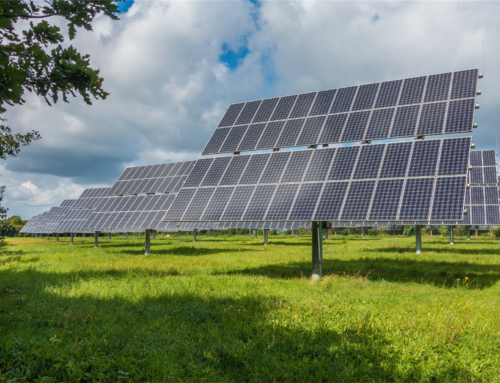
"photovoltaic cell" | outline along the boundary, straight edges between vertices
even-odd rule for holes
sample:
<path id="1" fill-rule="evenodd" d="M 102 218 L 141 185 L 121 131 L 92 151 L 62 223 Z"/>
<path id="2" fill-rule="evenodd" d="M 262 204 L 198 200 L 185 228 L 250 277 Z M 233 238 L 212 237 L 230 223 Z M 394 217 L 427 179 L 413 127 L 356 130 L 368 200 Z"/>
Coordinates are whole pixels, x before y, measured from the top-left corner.
<path id="1" fill-rule="evenodd" d="M 433 75 L 429 76 L 425 93 L 424 101 L 429 102 L 440 101 L 448 99 L 449 91 L 450 89 L 451 73 L 446 73 L 442 74 Z"/>
<path id="2" fill-rule="evenodd" d="M 434 176 L 436 173 L 436 166 L 440 148 L 441 140 L 432 140 L 428 141 L 415 141 L 413 151 L 408 174 L 409 177 L 430 176 Z"/>
<path id="3" fill-rule="evenodd" d="M 354 141 L 358 141 L 363 140 L 370 115 L 370 111 L 364 111 L 362 112 L 356 112 L 350 114 L 343 133 L 341 140 L 345 142 Z"/>
<path id="4" fill-rule="evenodd" d="M 494 150 L 483 150 L 482 152 L 481 150 L 483 161 L 483 166 L 487 167 L 488 166 L 496 166 L 496 155 Z"/>
<path id="5" fill-rule="evenodd" d="M 470 154 L 470 165 L 473 166 L 479 166 L 479 167 L 483 166 L 482 161 L 482 152 L 480 151 L 471 151 Z"/>
<path id="6" fill-rule="evenodd" d="M 380 174 L 380 178 L 392 178 L 403 177 L 406 175 L 406 171 L 408 167 L 409 160 L 409 156 L 412 148 L 412 143 L 408 142 L 400 143 L 388 144 Z"/>
<path id="7" fill-rule="evenodd" d="M 234 156 L 223 177 L 220 182 L 220 185 L 236 185 L 242 174 L 248 162 L 251 157 L 249 156 Z"/>
<path id="8" fill-rule="evenodd" d="M 302 184 L 298 193 L 293 207 L 290 213 L 289 220 L 311 220 L 318 200 L 322 189 L 324 184 L 322 183 L 306 183 Z"/>
<path id="9" fill-rule="evenodd" d="M 364 139 L 367 140 L 386 138 L 389 137 L 389 133 L 395 111 L 395 108 L 391 108 L 387 109 L 382 109 L 376 110 L 372 113 L 370 121 Z"/>
<path id="10" fill-rule="evenodd" d="M 388 180 L 380 180 L 377 185 L 369 217 L 370 220 L 396 220 L 397 216 L 400 198 L 401 198 L 404 179 L 392 179 Z"/>
<path id="11" fill-rule="evenodd" d="M 443 140 L 443 144 L 441 150 L 441 156 L 439 166 L 438 175 L 457 175 L 466 173 L 468 164 L 467 158 L 470 151 L 470 147 L 471 143 L 469 138 L 463 138 L 458 140 Z"/>
<path id="12" fill-rule="evenodd" d="M 303 180 L 304 182 L 317 181 L 324 181 L 330 168 L 330 165 L 335 154 L 336 150 L 335 148 L 330 148 L 326 149 L 317 149 L 312 152 L 312 157 L 310 163 Z"/>
<path id="13" fill-rule="evenodd" d="M 478 72 L 477 68 L 472 70 L 468 70 L 455 72 L 453 78 L 452 88 L 451 92 L 450 99 L 454 99 L 471 97 L 475 97 L 476 93 L 477 80 L 478 76 Z"/>
<path id="14" fill-rule="evenodd" d="M 250 126 L 247 130 L 245 135 L 240 143 L 238 147 L 238 151 L 253 150 L 256 146 L 265 128 L 266 124 L 262 123 L 258 123 L 260 124 L 255 124 Z"/>
<path id="15" fill-rule="evenodd" d="M 341 218 L 343 220 L 366 220 L 371 199 L 376 181 L 358 181 L 351 183 L 345 203 Z"/>
<path id="16" fill-rule="evenodd" d="M 378 108 L 385 108 L 389 107 L 396 106 L 403 81 L 401 80 L 392 81 L 384 82 L 381 84 L 375 107 Z"/>
<path id="17" fill-rule="evenodd" d="M 320 200 L 318 204 L 314 218 L 314 220 L 318 221 L 325 220 L 332 220 L 333 217 L 337 217 L 340 213 L 346 192 L 349 182 L 335 182 L 331 183 L 326 183 Z"/>
<path id="18" fill-rule="evenodd" d="M 443 177 L 438 179 L 437 177 L 431 219 L 438 219 L 442 218 L 446 220 L 462 220 L 463 216 L 463 191 L 466 186 L 466 177 Z"/>
<path id="19" fill-rule="evenodd" d="M 240 103 L 238 104 L 234 104 L 230 105 L 224 116 L 218 126 L 219 127 L 224 127 L 233 125 L 242 109 L 244 105 L 244 103 Z"/>
<path id="20" fill-rule="evenodd" d="M 316 98 L 309 114 L 311 116 L 315 116 L 319 115 L 328 114 L 331 105 L 336 93 L 336 89 L 331 89 L 333 90 L 328 90 L 319 92 Z"/>
<path id="21" fill-rule="evenodd" d="M 377 178 L 378 174 L 381 164 L 384 153 L 385 145 L 365 145 L 361 147 L 361 151 L 359 157 L 353 177 L 353 179 L 370 179 Z"/>
<path id="22" fill-rule="evenodd" d="M 266 220 L 286 220 L 290 211 L 296 193 L 299 187 L 299 184 L 283 184 L 278 186 L 276 192 L 267 212 L 266 216 Z"/>
<path id="23" fill-rule="evenodd" d="M 306 117 L 313 102 L 316 95 L 316 92 L 311 92 L 313 93 L 302 94 L 298 96 L 296 103 L 290 115 L 290 118 L 293 118 Z"/>
<path id="24" fill-rule="evenodd" d="M 379 86 L 379 83 L 371 84 L 361 85 L 358 90 L 354 104 L 352 108 L 353 111 L 357 111 L 361 110 L 372 109 Z"/>
<path id="25" fill-rule="evenodd" d="M 343 130 L 347 119 L 348 113 L 342 114 L 331 115 L 327 117 L 326 122 L 324 127 L 319 141 L 323 143 L 330 143 L 339 142 Z"/>
<path id="26" fill-rule="evenodd" d="M 445 129 L 445 133 L 449 133 L 460 132 L 464 131 L 468 127 L 472 127 L 473 125 L 475 99 L 467 99 L 461 100 L 453 101 L 449 103 Z"/>
<path id="27" fill-rule="evenodd" d="M 211 197 L 215 190 L 215 188 L 201 188 L 196 190 L 197 192 L 192 200 L 185 213 L 183 217 L 184 220 L 199 220 L 209 202 Z"/>
<path id="28" fill-rule="evenodd" d="M 275 185 L 261 185 L 257 187 L 252 198 L 249 203 L 243 218 L 243 220 L 263 220 L 267 210 L 267 208 L 273 196 L 275 190 L 277 186 Z"/>
<path id="29" fill-rule="evenodd" d="M 252 122 L 255 123 L 261 122 L 265 122 L 269 121 L 269 119 L 275 108 L 277 103 L 278 103 L 279 98 L 272 98 L 274 99 L 269 99 L 263 100 L 262 104 L 260 106 Z"/>
<path id="30" fill-rule="evenodd" d="M 195 193 L 198 189 L 184 189 L 179 192 L 176 198 L 174 203 L 167 212 L 164 219 L 168 221 L 180 221 L 187 207 Z"/>
<path id="31" fill-rule="evenodd" d="M 221 129 L 216 129 L 209 141 L 205 147 L 202 154 L 211 154 L 218 153 L 220 148 L 230 131 L 230 128 L 225 128 Z"/>
<path id="32" fill-rule="evenodd" d="M 360 148 L 358 145 L 354 147 L 342 147 L 337 149 L 337 151 L 334 162 L 331 168 L 330 173 L 328 176 L 328 180 L 343 180 L 350 179 L 353 172 L 354 167 L 357 156 Z"/>
<path id="33" fill-rule="evenodd" d="M 497 187 L 491 186 L 486 186 L 488 187 L 484 187 L 485 203 L 485 204 L 490 205 L 498 205 L 499 201 L 498 202 L 499 198 L 498 191 Z"/>
<path id="34" fill-rule="evenodd" d="M 296 145 L 300 146 L 304 145 L 312 145 L 318 142 L 318 138 L 323 126 L 324 122 L 326 118 L 325 116 L 316 117 L 308 118 L 296 143 Z"/>
<path id="35" fill-rule="evenodd" d="M 397 109 L 396 114 L 391 132 L 389 137 L 402 137 L 415 135 L 418 118 L 420 109 L 420 105 L 411 105 L 413 106 L 401 107 Z"/>
<path id="36" fill-rule="evenodd" d="M 486 206 L 486 220 L 488 225 L 499 225 L 500 223 L 500 211 L 498 207 L 499 206 L 487 205 Z"/>
<path id="37" fill-rule="evenodd" d="M 246 125 L 242 125 L 244 126 L 236 126 L 232 128 L 224 143 L 220 149 L 221 152 L 235 152 L 240 143 L 241 140 L 245 134 L 248 126 Z"/>
<path id="38" fill-rule="evenodd" d="M 483 178 L 483 173 L 482 168 L 478 167 L 474 167 L 470 170 L 469 175 L 470 173 L 470 178 L 471 184 L 482 184 L 484 183 Z"/>
<path id="39" fill-rule="evenodd" d="M 313 153 L 313 150 L 307 150 L 303 151 L 299 151 L 293 152 L 285 170 L 282 177 L 281 182 L 301 182 L 305 171 L 309 163 L 309 160 Z"/>
<path id="40" fill-rule="evenodd" d="M 257 100 L 259 101 L 247 102 L 245 105 L 239 116 L 237 121 L 236 121 L 235 125 L 243 125 L 252 122 L 254 115 L 261 103 L 261 100 Z"/>
<path id="41" fill-rule="evenodd" d="M 231 160 L 231 157 L 218 157 L 220 158 L 215 158 L 209 171 L 207 172 L 205 177 L 202 182 L 201 186 L 217 186 L 222 177 L 224 173 L 227 166 Z"/>
<path id="42" fill-rule="evenodd" d="M 470 194 L 471 200 L 470 199 L 471 204 L 476 205 L 484 205 L 485 203 L 483 188 L 484 187 L 472 187 L 468 190 L 470 190 Z"/>
<path id="43" fill-rule="evenodd" d="M 259 183 L 263 184 L 264 183 L 276 183 L 280 181 L 281 176 L 291 154 L 291 152 L 278 152 L 271 155 L 266 167 L 260 180 Z"/>
<path id="44" fill-rule="evenodd" d="M 431 204 L 432 194 L 435 178 L 415 178 L 413 179 L 407 179 L 399 215 L 399 220 L 427 220 L 429 216 L 429 211 Z M 465 190 L 465 188 L 461 190 Z"/>
<path id="45" fill-rule="evenodd" d="M 203 159 L 197 161 L 191 173 L 185 182 L 184 187 L 194 187 L 199 186 L 213 161 L 213 158 Z"/>
<path id="46" fill-rule="evenodd" d="M 213 195 L 211 200 L 204 213 L 202 217 L 203 220 L 219 220 L 229 199 L 235 188 L 233 187 L 225 187 L 223 188 L 218 188 Z"/>
<path id="47" fill-rule="evenodd" d="M 293 120 L 289 120 L 287 121 L 283 130 L 277 142 L 276 147 L 284 147 L 293 146 L 297 140 L 297 136 L 298 137 L 302 129 L 305 119 L 297 119 Z"/>
<path id="48" fill-rule="evenodd" d="M 436 134 L 444 132 L 443 131 L 445 114 L 447 102 L 442 102 L 438 103 L 425 104 L 423 105 L 417 130 L 417 135 Z"/>
<path id="49" fill-rule="evenodd" d="M 279 121 L 275 122 L 268 123 L 255 149 L 261 149 L 276 148 L 276 142 L 283 128 L 285 121 Z"/>
<path id="50" fill-rule="evenodd" d="M 257 155 L 253 155 L 250 159 L 245 171 L 240 179 L 239 184 L 255 184 L 258 182 L 264 168 L 269 158 L 269 156 L 265 154 L 261 154 Z"/>
<path id="51" fill-rule="evenodd" d="M 350 111 L 353 100 L 356 93 L 357 87 L 350 87 L 338 89 L 337 93 L 329 114 L 346 112 Z"/>
<path id="52" fill-rule="evenodd" d="M 280 120 L 288 118 L 288 116 L 294 104 L 297 97 L 296 95 L 292 95 L 292 96 L 281 97 L 277 105 L 271 118 L 271 121 Z"/>
<path id="53" fill-rule="evenodd" d="M 426 81 L 426 76 L 421 77 L 406 79 L 404 81 L 403 87 L 399 102 L 399 105 L 406 105 L 418 103 L 422 101 L 423 94 Z"/>
<path id="54" fill-rule="evenodd" d="M 471 206 L 471 223 L 475 225 L 484 225 L 486 224 L 485 213 L 485 206 L 473 206 L 475 205 Z"/>
<path id="55" fill-rule="evenodd" d="M 496 167 L 484 167 L 483 170 L 484 183 L 487 184 L 495 184 L 497 179 L 497 174 Z"/>
<path id="56" fill-rule="evenodd" d="M 237 187 L 228 203 L 225 211 L 222 218 L 224 220 L 239 220 L 242 216 L 254 190 L 254 186 L 241 186 Z"/>

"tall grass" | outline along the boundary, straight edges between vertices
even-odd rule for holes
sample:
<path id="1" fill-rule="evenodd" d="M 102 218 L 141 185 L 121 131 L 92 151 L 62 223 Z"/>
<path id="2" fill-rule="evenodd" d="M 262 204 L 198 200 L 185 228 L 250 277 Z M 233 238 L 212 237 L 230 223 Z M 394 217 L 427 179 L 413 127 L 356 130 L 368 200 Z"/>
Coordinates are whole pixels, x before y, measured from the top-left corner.
<path id="1" fill-rule="evenodd" d="M 0 381 L 265 381 L 500 381 L 500 288 L 500 259 L 499 242 L 488 238 L 457 239 L 452 247 L 444 237 L 424 237 L 422 255 L 414 254 L 414 238 L 372 237 L 368 238 L 332 236 L 324 246 L 324 276 L 319 282 L 311 283 L 311 237 L 270 236 L 270 246 L 263 246 L 263 239 L 246 236 L 199 238 L 194 244 L 191 237 L 159 237 L 151 243 L 152 254 L 144 257 L 144 239 L 100 238 L 100 248 L 94 249 L 92 238 L 77 238 L 74 245 L 69 245 L 69 238 L 51 239 L 12 238 L 0 250 Z"/>

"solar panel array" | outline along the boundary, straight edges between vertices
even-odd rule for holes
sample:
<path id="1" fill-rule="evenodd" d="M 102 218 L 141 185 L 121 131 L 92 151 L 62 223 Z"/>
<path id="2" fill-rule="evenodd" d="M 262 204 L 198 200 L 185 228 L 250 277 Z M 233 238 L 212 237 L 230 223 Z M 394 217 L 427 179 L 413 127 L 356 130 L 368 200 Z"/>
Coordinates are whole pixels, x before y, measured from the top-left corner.
<path id="1" fill-rule="evenodd" d="M 468 183 L 477 185 L 490 184 L 497 184 L 496 154 L 494 150 L 483 150 L 481 151 L 471 151 L 471 155 L 470 162 L 471 169 L 468 178 Z"/>
<path id="2" fill-rule="evenodd" d="M 155 193 L 178 192 L 182 186 L 187 176 L 190 172 L 193 166 L 196 161 L 181 162 L 160 164 L 127 168 L 122 174 L 110 190 L 109 195 L 131 195 Z"/>
<path id="3" fill-rule="evenodd" d="M 463 201 L 471 141 L 470 137 L 356 146 L 289 152 L 278 152 L 245 156 L 210 158 L 198 160 L 176 199 L 164 217 L 165 221 L 348 221 L 463 220 Z"/>
<path id="4" fill-rule="evenodd" d="M 434 135 L 472 131 L 477 87 L 478 69 L 468 70 L 350 87 L 234 104 L 230 106 L 203 151 L 202 155 L 302 146 L 360 141 L 428 135 Z"/>

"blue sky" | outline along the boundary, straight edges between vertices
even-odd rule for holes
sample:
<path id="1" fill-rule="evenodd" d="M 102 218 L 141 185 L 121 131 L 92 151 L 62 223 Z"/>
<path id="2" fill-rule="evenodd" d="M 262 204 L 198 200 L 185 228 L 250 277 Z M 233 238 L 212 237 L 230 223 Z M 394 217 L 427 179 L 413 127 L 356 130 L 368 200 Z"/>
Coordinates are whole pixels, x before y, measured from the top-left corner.
<path id="1" fill-rule="evenodd" d="M 120 21 L 111 21 L 102 17 L 95 20 L 92 32 L 80 31 L 72 43 L 81 52 L 90 54 L 92 66 L 100 69 L 109 97 L 88 107 L 79 97 L 49 107 L 43 100 L 32 94 L 26 94 L 26 105 L 10 108 L 4 116 L 12 128 L 20 132 L 38 129 L 44 138 L 23 149 L 18 157 L 6 160 L 0 167 L 3 183 L 7 186 L 4 205 L 26 218 L 44 211 L 68 198 L 77 198 L 85 188 L 110 186 L 126 166 L 197 159 L 228 105 L 233 103 L 270 97 L 477 67 L 485 71 L 485 78 L 479 82 L 483 95 L 477 99 L 481 106 L 474 119 L 480 126 L 472 135 L 478 149 L 496 149 L 499 135 L 497 125 L 500 115 L 500 56 L 496 48 L 500 43 L 499 2 L 451 2 L 373 2 L 297 1 L 257 2 L 236 1 L 130 1 L 120 4 Z M 483 40 L 485 60 L 483 65 Z"/>

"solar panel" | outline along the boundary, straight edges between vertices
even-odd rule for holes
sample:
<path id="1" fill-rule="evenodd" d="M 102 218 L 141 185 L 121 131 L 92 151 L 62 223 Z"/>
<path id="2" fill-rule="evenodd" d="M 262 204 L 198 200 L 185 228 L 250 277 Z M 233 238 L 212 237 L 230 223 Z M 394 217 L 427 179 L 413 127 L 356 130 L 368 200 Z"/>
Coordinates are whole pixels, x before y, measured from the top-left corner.
<path id="1" fill-rule="evenodd" d="M 247 150 L 257 150 L 309 145 L 327 144 L 424 135 L 434 135 L 472 131 L 474 114 L 478 69 L 469 70 L 342 88 L 236 104 L 230 106 L 202 153 L 204 155 Z"/>
<path id="2" fill-rule="evenodd" d="M 210 221 L 198 211 L 210 204 L 210 198 L 222 188 L 236 187 L 223 209 L 217 203 L 217 211 L 223 211 L 221 220 L 234 221 L 308 221 L 317 220 L 340 221 L 359 221 L 392 219 L 396 221 L 462 221 L 469 159 L 470 137 L 393 143 L 307 150 L 292 152 L 277 152 L 247 156 L 246 165 L 241 177 L 229 177 L 221 184 L 210 183 L 210 187 L 200 186 L 200 181 L 189 186 L 186 181 L 178 197 L 164 217 L 164 221 Z M 204 174 L 197 176 L 201 181 L 209 172 L 209 167 L 205 166 Z M 197 162 L 212 164 L 213 159 L 203 159 Z M 231 169 L 232 162 L 227 162 L 226 171 Z M 386 210 L 387 202 L 391 200 L 391 208 Z M 242 157 L 232 156 L 239 162 Z M 243 188 L 237 185 L 250 185 Z"/>

